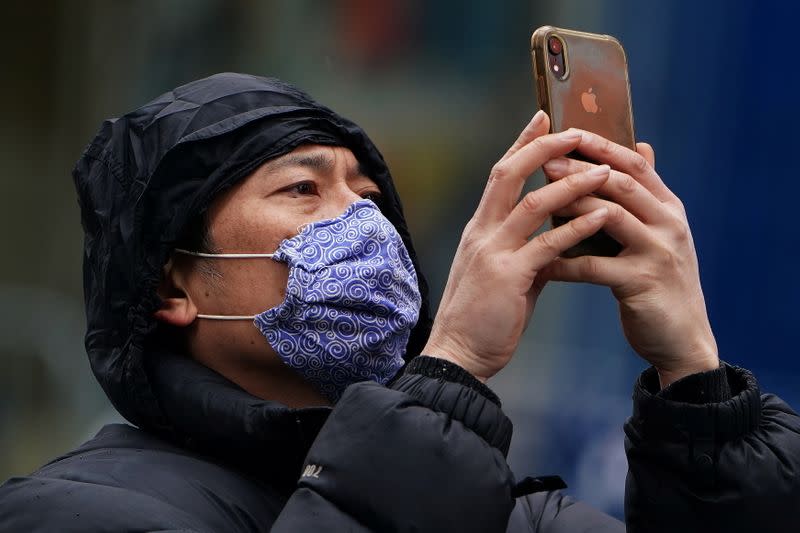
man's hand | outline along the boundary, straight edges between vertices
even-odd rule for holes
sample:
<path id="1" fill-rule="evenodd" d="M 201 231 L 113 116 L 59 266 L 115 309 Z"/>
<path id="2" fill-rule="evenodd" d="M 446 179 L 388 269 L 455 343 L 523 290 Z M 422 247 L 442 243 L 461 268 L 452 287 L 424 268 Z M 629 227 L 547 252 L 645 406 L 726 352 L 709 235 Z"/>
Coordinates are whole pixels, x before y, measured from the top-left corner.
<path id="1" fill-rule="evenodd" d="M 567 224 L 530 238 L 545 222 L 553 211 L 563 208 L 601 187 L 609 177 L 609 166 L 593 167 L 528 193 L 520 200 L 521 191 L 528 176 L 547 161 L 567 154 L 578 146 L 582 138 L 578 131 L 549 135 L 549 118 L 542 111 L 536 115 L 514 144 L 492 170 L 478 208 L 464 230 L 428 343 L 422 353 L 455 362 L 484 382 L 507 364 L 516 349 L 544 283 L 537 274 L 562 252 L 599 230 L 608 215 L 606 206 L 589 209 Z"/>
<path id="2" fill-rule="evenodd" d="M 597 194 L 607 199 L 591 196 L 583 197 L 555 214 L 562 216 L 579 216 L 605 207 L 610 212 L 602 228 L 625 247 L 617 258 L 586 256 L 570 259 L 558 258 L 544 270 L 543 276 L 549 280 L 588 282 L 610 287 L 619 304 L 624 333 L 634 350 L 658 369 L 662 388 L 679 379 L 693 373 L 718 368 L 719 363 L 716 343 L 709 323 L 700 282 L 697 258 L 685 211 L 681 201 L 668 189 L 654 169 L 654 152 L 648 144 L 638 143 L 636 152 L 588 132 L 583 132 L 577 151 L 593 160 L 608 164 L 614 169 Z M 544 169 L 549 178 L 557 182 L 596 167 L 592 164 L 564 158 L 558 158 L 545 164 Z"/>

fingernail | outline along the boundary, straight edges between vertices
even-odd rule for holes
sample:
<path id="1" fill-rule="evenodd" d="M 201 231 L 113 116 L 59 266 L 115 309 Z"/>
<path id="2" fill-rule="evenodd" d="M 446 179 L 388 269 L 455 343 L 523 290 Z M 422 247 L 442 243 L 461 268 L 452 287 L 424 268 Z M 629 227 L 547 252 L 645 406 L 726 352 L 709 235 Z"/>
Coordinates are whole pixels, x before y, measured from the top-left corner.
<path id="1" fill-rule="evenodd" d="M 568 167 L 568 163 L 565 159 L 561 158 L 550 160 L 544 164 L 544 169 L 549 172 L 554 173 L 562 173 L 566 171 Z"/>
<path id="2" fill-rule="evenodd" d="M 587 217 L 588 221 L 594 222 L 605 217 L 608 213 L 608 208 L 602 207 L 588 214 Z"/>
<path id="3" fill-rule="evenodd" d="M 540 125 L 543 121 L 545 114 L 543 110 L 539 110 L 532 118 L 529 124 L 529 127 L 536 127 Z"/>
<path id="4" fill-rule="evenodd" d="M 570 129 L 565 131 L 561 135 L 562 139 L 571 141 L 582 137 L 582 131 L 574 129 Z"/>
<path id="5" fill-rule="evenodd" d="M 596 177 L 607 176 L 610 171 L 610 165 L 601 165 L 593 168 L 587 171 L 586 175 L 590 177 Z"/>

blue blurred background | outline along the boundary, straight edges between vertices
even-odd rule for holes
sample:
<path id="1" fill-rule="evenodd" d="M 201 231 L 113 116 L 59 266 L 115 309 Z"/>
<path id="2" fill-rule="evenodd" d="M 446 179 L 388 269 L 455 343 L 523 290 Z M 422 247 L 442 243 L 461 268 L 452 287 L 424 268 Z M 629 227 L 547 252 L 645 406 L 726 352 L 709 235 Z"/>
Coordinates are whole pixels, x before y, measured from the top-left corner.
<path id="1" fill-rule="evenodd" d="M 800 11 L 794 3 L 773 1 L 652 2 L 612 0 L 510 1 L 317 1 L 178 0 L 5 2 L 1 36 L 4 70 L 0 93 L 0 160 L 2 164 L 0 294 L 0 479 L 28 472 L 91 435 L 103 423 L 116 416 L 91 375 L 82 345 L 81 230 L 69 170 L 103 119 L 130 110 L 174 86 L 218 71 L 235 70 L 285 78 L 365 127 L 384 152 L 400 188 L 436 305 L 462 228 L 475 207 L 488 171 L 536 109 L 530 70 L 529 36 L 536 27 L 549 24 L 618 36 L 628 51 L 637 137 L 655 145 L 660 175 L 685 202 L 693 230 L 711 319 L 723 359 L 755 370 L 764 390 L 777 392 L 794 405 L 799 405 L 800 358 L 795 357 L 798 246 L 797 200 L 800 190 L 795 153 L 799 126 L 796 24 Z M 607 289 L 553 284 L 545 290 L 516 358 L 492 383 L 516 426 L 510 461 L 518 476 L 557 473 L 566 479 L 573 494 L 620 516 L 626 467 L 621 426 L 629 414 L 632 382 L 645 365 L 630 351 L 621 333 L 615 304 Z M 543 176 L 535 174 L 529 187 L 540 186 Z"/>

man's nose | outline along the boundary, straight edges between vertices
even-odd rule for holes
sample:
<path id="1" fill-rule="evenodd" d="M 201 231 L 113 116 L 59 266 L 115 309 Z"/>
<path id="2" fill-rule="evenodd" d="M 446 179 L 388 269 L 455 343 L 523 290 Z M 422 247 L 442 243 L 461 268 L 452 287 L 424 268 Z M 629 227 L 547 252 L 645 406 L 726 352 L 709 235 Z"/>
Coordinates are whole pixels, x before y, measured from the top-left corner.
<path id="1" fill-rule="evenodd" d="M 362 198 L 345 184 L 342 186 L 337 186 L 331 192 L 331 196 L 330 200 L 326 202 L 324 217 L 326 219 L 338 217 L 352 204 Z"/>

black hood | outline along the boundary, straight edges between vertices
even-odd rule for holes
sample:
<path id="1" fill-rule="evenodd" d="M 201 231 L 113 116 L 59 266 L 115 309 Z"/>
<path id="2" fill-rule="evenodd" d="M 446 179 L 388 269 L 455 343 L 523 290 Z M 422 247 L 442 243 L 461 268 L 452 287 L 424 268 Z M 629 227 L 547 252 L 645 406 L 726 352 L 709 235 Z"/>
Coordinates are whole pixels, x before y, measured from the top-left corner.
<path id="1" fill-rule="evenodd" d="M 417 270 L 423 302 L 419 320 L 411 335 L 406 358 L 417 355 L 427 339 L 431 323 L 426 282 L 420 271 L 397 192 L 382 156 L 361 128 L 314 101 L 309 95 L 280 80 L 227 72 L 186 84 L 121 117 L 105 121 L 73 170 L 85 234 L 84 261 L 84 282 L 87 323 L 86 346 L 93 372 L 117 410 L 136 426 L 162 431 L 174 431 L 175 417 L 164 415 L 172 409 L 149 368 L 154 357 L 163 357 L 153 313 L 161 304 L 156 292 L 162 269 L 185 227 L 209 206 L 215 196 L 247 175 L 266 160 L 285 154 L 301 144 L 315 143 L 348 147 L 383 192 L 382 212 L 397 227 Z"/>

